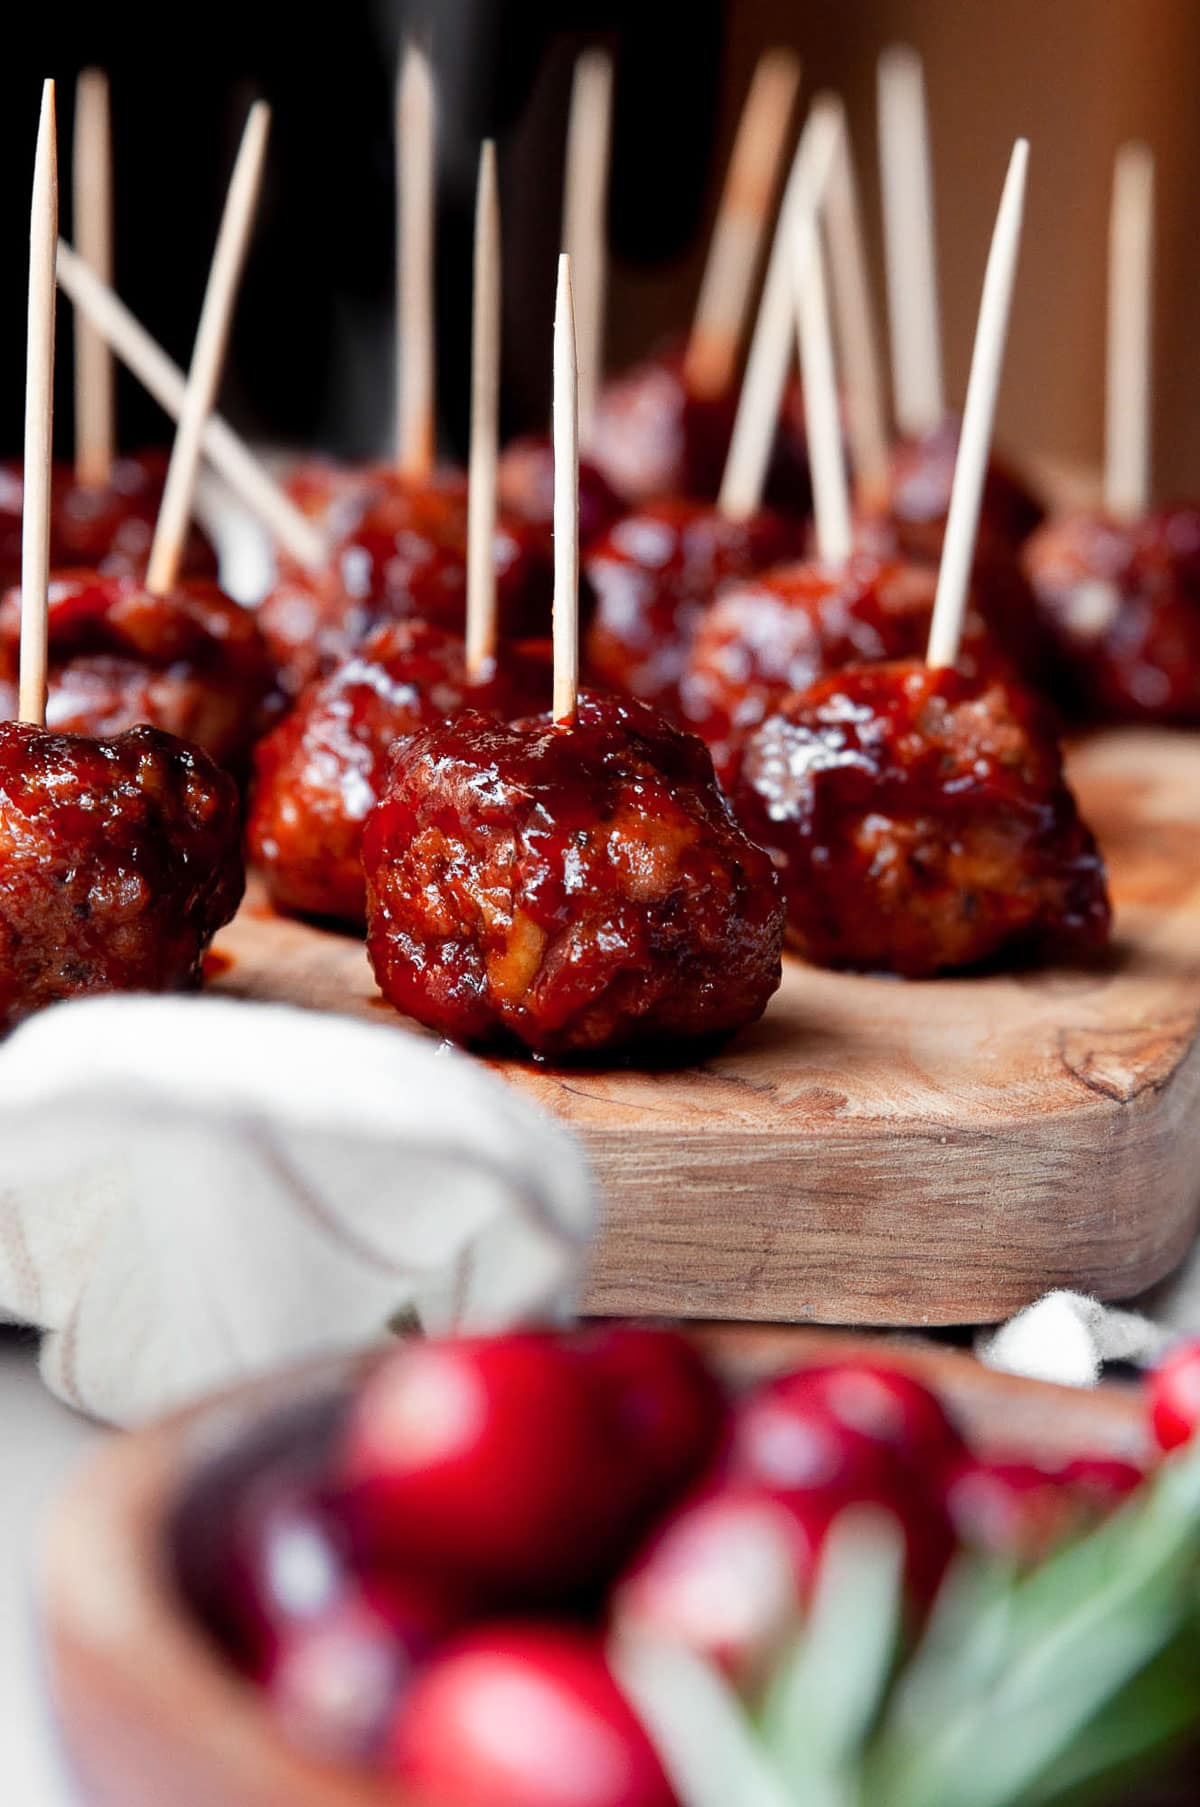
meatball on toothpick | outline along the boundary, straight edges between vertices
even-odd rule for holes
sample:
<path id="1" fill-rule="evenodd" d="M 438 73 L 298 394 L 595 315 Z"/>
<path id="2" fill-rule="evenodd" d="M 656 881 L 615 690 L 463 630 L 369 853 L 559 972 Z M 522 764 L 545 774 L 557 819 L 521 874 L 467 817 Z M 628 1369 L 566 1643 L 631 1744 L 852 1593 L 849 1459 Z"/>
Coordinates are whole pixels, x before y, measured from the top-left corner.
<path id="1" fill-rule="evenodd" d="M 957 668 L 1020 235 L 1027 153 L 1023 140 L 1014 151 L 988 263 L 949 518 L 925 660 L 850 666 L 783 700 L 740 748 L 731 780 L 735 806 L 746 830 L 770 851 L 784 885 L 790 944 L 814 962 L 920 976 L 997 959 L 1086 952 L 1102 944 L 1108 934 L 1109 908 L 1101 860 L 1068 788 L 1053 727 L 1035 698 L 1002 673 Z"/>
<path id="2" fill-rule="evenodd" d="M 396 747 L 384 795 L 368 818 L 362 846 L 368 893 L 368 951 L 383 995 L 420 1022 L 461 1042 L 507 1046 L 546 1057 L 685 1056 L 758 1018 L 779 981 L 783 919 L 770 862 L 740 832 L 719 789 L 705 747 L 643 705 L 578 692 L 577 390 L 569 258 L 560 262 L 554 357 L 556 482 L 553 706 L 550 714 L 504 725 L 472 711 L 405 740 Z"/>
<path id="3" fill-rule="evenodd" d="M 57 178 L 54 84 L 45 83 L 34 178 L 31 234 L 18 720 L 0 725 L 0 1026 L 8 1027 L 42 1005 L 83 993 L 121 989 L 176 989 L 198 983 L 203 954 L 217 929 L 233 916 L 243 888 L 237 787 L 200 750 L 152 727 L 137 727 L 108 740 L 56 733 L 45 727 L 47 684 L 47 593 L 49 568 Z"/>

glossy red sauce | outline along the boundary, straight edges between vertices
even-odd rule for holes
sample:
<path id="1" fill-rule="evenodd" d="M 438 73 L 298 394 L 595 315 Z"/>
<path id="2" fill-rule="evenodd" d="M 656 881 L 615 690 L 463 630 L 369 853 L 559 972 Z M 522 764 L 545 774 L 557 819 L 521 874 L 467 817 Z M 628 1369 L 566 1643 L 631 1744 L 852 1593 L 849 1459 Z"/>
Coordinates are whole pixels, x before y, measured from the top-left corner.
<path id="1" fill-rule="evenodd" d="M 138 727 L 111 739 L 93 739 L 6 721 L 0 724 L 0 1025 L 7 1027 L 47 1003 L 90 992 L 182 990 L 199 982 L 204 954 L 215 932 L 233 917 L 244 888 L 238 797 L 235 782 L 201 752 L 151 727 Z"/>
<path id="2" fill-rule="evenodd" d="M 273 901 L 281 908 L 361 927 L 365 920 L 365 886 L 360 851 L 363 821 L 381 792 L 389 750 L 397 738 L 442 721 L 466 706 L 502 717 L 524 714 L 548 704 L 551 689 L 549 645 L 526 644 L 506 648 L 502 664 L 481 684 L 468 684 L 462 640 L 429 623 L 410 621 L 381 624 L 338 668 L 307 686 L 286 718 L 256 747 L 256 779 L 248 821 L 250 859 L 262 870 Z"/>
<path id="3" fill-rule="evenodd" d="M 673 714 L 679 709 L 678 687 L 697 628 L 721 583 L 748 576 L 801 553 L 805 531 L 800 521 L 765 511 L 734 521 L 704 503 L 664 497 L 624 517 L 587 553 L 584 570 L 594 597 L 594 609 L 584 645 L 589 673 L 601 685 L 642 698 Z"/>
<path id="4" fill-rule="evenodd" d="M 1099 514 L 1074 515 L 1050 522 L 1026 545 L 1025 566 L 1043 623 L 1054 640 L 1065 698 L 1076 713 L 1091 719 L 1200 724 L 1200 507 L 1178 505 L 1159 509 L 1127 525 Z"/>
<path id="5" fill-rule="evenodd" d="M 115 459 L 109 483 L 99 488 L 78 483 L 73 465 L 56 464 L 52 478 L 50 565 L 54 566 L 89 566 L 109 574 L 142 575 L 148 560 L 169 460 L 166 452 L 152 451 Z M 20 582 L 23 488 L 21 464 L 0 464 L 0 583 L 5 587 Z M 182 565 L 185 576 L 217 577 L 217 555 L 201 530 L 193 524 L 189 530 Z"/>
<path id="6" fill-rule="evenodd" d="M 784 886 L 790 944 L 815 963 L 921 976 L 1006 958 L 1087 955 L 1107 941 L 1110 918 L 1103 863 L 1066 782 L 1054 728 L 1037 698 L 1011 680 L 902 663 L 848 667 L 788 700 L 744 745 L 731 782 L 735 808 L 749 835 L 769 850 Z"/>
<path id="7" fill-rule="evenodd" d="M 553 1057 L 687 1053 L 758 1018 L 779 982 L 782 916 L 770 863 L 742 834 L 719 790 L 705 748 L 644 705 L 584 694 L 574 725 L 557 725 L 542 717 L 505 726 L 473 711 L 408 738 L 395 751 L 385 795 L 368 819 L 362 848 L 368 886 L 368 949 L 381 990 L 400 1009 L 448 1037 L 467 1043 L 502 1043 Z"/>
<path id="8" fill-rule="evenodd" d="M 680 688 L 683 717 L 709 744 L 719 775 L 727 776 L 739 744 L 793 691 L 802 690 L 843 665 L 906 658 L 924 653 L 936 588 L 936 572 L 925 566 L 877 559 L 863 552 L 837 568 L 811 562 L 791 564 L 724 589 L 698 627 Z M 1001 652 L 989 642 L 981 616 L 972 608 L 967 616 L 962 655 L 964 670 L 1002 662 Z"/>
<path id="9" fill-rule="evenodd" d="M 259 619 L 286 688 L 293 695 L 311 678 L 351 652 L 371 627 L 384 620 L 419 618 L 461 635 L 466 625 L 467 494 L 465 481 L 455 472 L 439 474 L 429 484 L 413 485 L 390 471 L 339 483 L 333 476 L 326 517 L 334 546 L 328 571 L 313 575 L 282 562 L 280 582 L 260 607 Z M 493 541 L 499 632 L 505 640 L 548 633 L 553 579 L 550 540 L 545 530 L 517 518 L 501 518 Z M 320 494 L 317 473 L 308 478 L 311 496 Z"/>
<path id="10" fill-rule="evenodd" d="M 64 732 L 110 736 L 142 722 L 199 745 L 220 764 L 237 765 L 262 727 L 264 706 L 274 677 L 254 615 L 227 597 L 211 579 L 187 578 L 161 598 L 147 591 L 139 578 L 81 569 L 55 572 L 49 588 L 49 668 L 48 725 Z M 20 638 L 20 591 L 11 589 L 0 603 L 0 712 L 15 714 Z"/>

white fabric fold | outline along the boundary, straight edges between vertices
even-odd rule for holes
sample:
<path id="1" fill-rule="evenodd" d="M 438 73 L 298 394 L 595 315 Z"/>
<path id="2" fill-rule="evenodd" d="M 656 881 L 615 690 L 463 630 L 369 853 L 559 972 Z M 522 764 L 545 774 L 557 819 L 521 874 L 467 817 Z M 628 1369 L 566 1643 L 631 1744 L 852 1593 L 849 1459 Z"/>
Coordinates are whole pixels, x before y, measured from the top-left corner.
<path id="1" fill-rule="evenodd" d="M 113 1423 L 133 1423 L 241 1377 L 314 1355 L 366 1347 L 399 1315 L 413 1314 L 429 1329 L 481 1328 L 569 1313 L 577 1301 L 597 1208 L 587 1164 L 575 1139 L 480 1064 L 413 1033 L 285 1007 L 211 998 L 106 997 L 58 1005 L 23 1025 L 0 1050 L 0 1316 L 42 1329 L 42 1373 L 55 1392 L 80 1409 Z"/>

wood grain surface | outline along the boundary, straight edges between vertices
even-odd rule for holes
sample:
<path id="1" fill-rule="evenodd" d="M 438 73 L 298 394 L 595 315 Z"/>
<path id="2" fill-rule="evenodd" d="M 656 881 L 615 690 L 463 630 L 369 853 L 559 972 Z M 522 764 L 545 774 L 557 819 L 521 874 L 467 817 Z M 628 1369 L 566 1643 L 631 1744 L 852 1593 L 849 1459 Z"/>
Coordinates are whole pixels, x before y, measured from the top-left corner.
<path id="1" fill-rule="evenodd" d="M 308 1761 L 287 1744 L 265 1715 L 255 1690 L 221 1662 L 174 1595 L 163 1523 L 192 1467 L 265 1410 L 308 1395 L 349 1371 L 345 1363 L 321 1363 L 276 1379 L 246 1386 L 148 1430 L 114 1440 L 90 1463 L 54 1515 L 43 1559 L 40 1589 L 53 1695 L 85 1801 L 100 1807 L 404 1807 L 394 1791 Z M 1136 1390 L 1112 1387 L 1085 1393 L 989 1373 L 965 1353 L 914 1340 L 903 1343 L 806 1330 L 719 1326 L 701 1332 L 710 1351 L 734 1377 L 747 1377 L 866 1351 L 911 1368 L 943 1394 L 977 1445 L 1065 1458 L 1081 1452 L 1144 1455 L 1142 1408 Z"/>
<path id="2" fill-rule="evenodd" d="M 594 1311 L 692 1317 L 920 1326 L 998 1320 L 1053 1286 L 1081 1287 L 1109 1299 L 1131 1296 L 1179 1261 L 1196 1230 L 1200 1183 L 1200 737 L 1133 729 L 1090 738 L 1072 753 L 1072 776 L 1109 861 L 1116 911 L 1116 943 L 1102 965 L 915 983 L 823 972 L 787 958 L 784 984 L 761 1023 L 699 1066 L 681 1071 L 555 1070 L 510 1061 L 492 1063 L 512 1085 L 565 1120 L 583 1138 L 603 1185 L 607 1207 L 588 1303 Z M 348 1013 L 377 1023 L 402 1022 L 378 995 L 360 942 L 273 914 L 253 897 L 218 943 L 216 990 Z"/>

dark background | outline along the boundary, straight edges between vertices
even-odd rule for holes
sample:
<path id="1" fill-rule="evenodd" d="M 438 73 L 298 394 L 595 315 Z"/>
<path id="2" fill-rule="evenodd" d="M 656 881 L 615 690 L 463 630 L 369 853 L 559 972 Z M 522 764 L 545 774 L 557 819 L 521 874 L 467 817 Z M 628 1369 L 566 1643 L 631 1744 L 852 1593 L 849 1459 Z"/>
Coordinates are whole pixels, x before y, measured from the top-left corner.
<path id="1" fill-rule="evenodd" d="M 613 369 L 688 319 L 725 156 L 756 55 L 770 42 L 793 42 L 805 59 L 805 94 L 829 84 L 847 95 L 873 235 L 877 238 L 873 65 L 881 47 L 904 38 L 924 54 L 933 125 L 948 393 L 961 394 L 991 221 L 1012 137 L 1026 131 L 1033 143 L 1026 236 L 1000 416 L 1009 444 L 1095 462 L 1102 415 L 1104 236 L 1112 153 L 1125 135 L 1146 135 L 1158 153 L 1160 180 L 1157 454 L 1163 490 L 1200 490 L 1200 363 L 1195 298 L 1200 282 L 1200 7 L 1192 0 L 704 0 L 541 6 L 530 0 L 340 0 L 336 7 L 215 3 L 198 10 L 62 4 L 22 13 L 23 38 L 10 33 L 0 71 L 1 219 L 10 250 L 9 279 L 0 291 L 0 451 L 16 451 L 21 435 L 27 209 L 40 78 L 59 78 L 63 228 L 69 232 L 72 77 L 90 62 L 108 69 L 114 92 L 118 286 L 141 320 L 186 364 L 227 175 L 249 98 L 261 92 L 275 108 L 266 191 L 242 295 L 222 405 L 242 427 L 267 439 L 365 453 L 390 442 L 393 243 L 392 67 L 406 28 L 429 34 L 442 90 L 438 297 L 440 398 L 445 450 L 462 448 L 468 361 L 470 224 L 478 140 L 488 132 L 500 140 L 506 280 L 505 408 L 510 429 L 544 424 L 566 96 L 574 54 L 586 40 L 607 41 L 618 55 L 608 358 Z M 126 445 L 164 438 L 164 423 L 132 383 L 122 378 L 119 427 Z M 60 308 L 58 446 L 71 449 L 70 307 Z"/>

